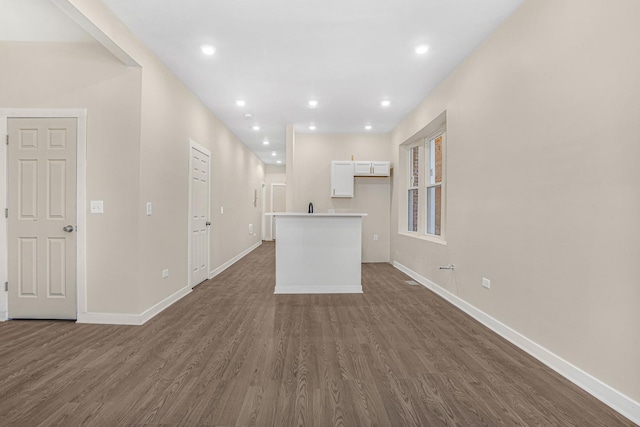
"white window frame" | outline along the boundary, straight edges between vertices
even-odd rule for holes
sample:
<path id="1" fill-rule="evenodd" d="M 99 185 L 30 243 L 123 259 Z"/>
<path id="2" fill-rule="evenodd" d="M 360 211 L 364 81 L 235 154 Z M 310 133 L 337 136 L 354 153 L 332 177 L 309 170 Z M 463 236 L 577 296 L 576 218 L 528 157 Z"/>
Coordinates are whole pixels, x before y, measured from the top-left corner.
<path id="1" fill-rule="evenodd" d="M 445 154 L 446 146 L 446 132 L 440 131 L 425 139 L 424 144 L 424 150 L 425 154 L 424 158 L 423 169 L 425 173 L 424 175 L 429 177 L 429 179 L 425 179 L 424 187 L 425 187 L 423 203 L 424 211 L 424 226 L 423 230 L 425 235 L 433 238 L 444 239 L 444 230 L 446 198 L 445 186 L 446 178 L 446 158 Z M 428 233 L 428 226 L 427 222 L 429 218 L 427 212 L 428 192 L 430 188 L 441 187 L 440 228 L 440 235 Z M 430 168 L 431 164 L 431 143 L 435 141 L 438 137 L 442 137 L 442 166 L 441 181 L 432 183 L 430 177 L 435 173 L 435 168 Z"/>
<path id="2" fill-rule="evenodd" d="M 411 140 L 400 146 L 405 165 L 404 171 L 405 173 L 403 197 L 404 201 L 404 212 L 400 212 L 399 223 L 399 234 L 420 239 L 442 244 L 446 244 L 446 224 L 447 162 L 447 139 L 445 126 L 441 126 L 427 134 L 422 133 Z M 409 190 L 416 187 L 409 186 L 412 175 L 411 152 L 412 147 L 419 147 L 420 170 L 418 188 L 418 224 L 417 231 L 409 231 Z M 426 207 L 427 199 L 427 189 L 438 185 L 441 186 L 441 210 L 440 235 L 428 234 L 426 225 L 427 217 Z M 442 181 L 438 184 L 430 184 L 429 173 L 427 161 L 428 144 L 442 134 Z"/>

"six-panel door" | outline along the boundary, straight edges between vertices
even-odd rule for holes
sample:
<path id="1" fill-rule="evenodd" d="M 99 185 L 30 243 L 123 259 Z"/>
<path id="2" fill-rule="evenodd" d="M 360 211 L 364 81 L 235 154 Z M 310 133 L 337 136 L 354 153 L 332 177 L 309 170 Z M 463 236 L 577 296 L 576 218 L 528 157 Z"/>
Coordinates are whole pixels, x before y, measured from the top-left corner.
<path id="1" fill-rule="evenodd" d="M 77 118 L 13 118 L 8 121 L 9 138 L 8 155 L 8 259 L 9 302 L 8 309 L 9 318 L 75 319 L 77 314 L 76 303 L 76 149 Z"/>

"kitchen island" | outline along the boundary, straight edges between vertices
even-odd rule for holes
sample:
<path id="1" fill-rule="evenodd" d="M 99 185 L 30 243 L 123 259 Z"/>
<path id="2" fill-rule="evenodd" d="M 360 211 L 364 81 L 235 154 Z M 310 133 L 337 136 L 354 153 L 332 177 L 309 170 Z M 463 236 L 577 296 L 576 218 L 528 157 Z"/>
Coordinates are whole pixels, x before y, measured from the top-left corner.
<path id="1" fill-rule="evenodd" d="M 362 293 L 361 278 L 362 219 L 368 214 L 362 213 L 273 213 L 276 219 L 276 273 L 275 294 Z"/>

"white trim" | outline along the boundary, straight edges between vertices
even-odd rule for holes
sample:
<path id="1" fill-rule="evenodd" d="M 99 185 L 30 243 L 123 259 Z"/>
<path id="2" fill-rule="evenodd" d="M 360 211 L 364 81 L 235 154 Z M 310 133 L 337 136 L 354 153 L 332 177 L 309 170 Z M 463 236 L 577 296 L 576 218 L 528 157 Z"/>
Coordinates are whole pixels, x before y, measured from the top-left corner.
<path id="1" fill-rule="evenodd" d="M 235 263 L 254 250 L 259 247 L 262 243 L 262 241 L 259 241 L 247 249 L 220 266 L 210 272 L 208 278 L 211 279 L 218 275 Z"/>
<path id="2" fill-rule="evenodd" d="M 441 190 L 441 222 L 440 226 L 441 235 L 431 234 L 427 233 L 427 228 L 426 224 L 427 216 L 426 207 L 423 220 L 423 235 L 426 237 L 435 241 L 439 240 L 446 244 L 446 225 L 447 213 L 446 215 L 447 197 L 446 195 L 447 191 L 447 135 L 446 130 L 442 130 L 442 132 L 437 132 L 433 135 L 425 139 L 424 145 L 425 161 L 424 169 L 425 173 L 424 192 L 424 198 L 421 206 L 425 206 L 428 198 L 427 193 L 429 188 L 440 186 Z M 427 164 L 426 164 L 428 156 L 427 151 L 427 145 L 436 140 L 438 137 L 442 137 L 442 141 L 441 145 L 442 151 L 442 174 L 441 181 L 437 184 L 431 184 L 427 182 L 430 172 Z"/>
<path id="3" fill-rule="evenodd" d="M 354 286 L 326 286 L 276 286 L 275 289 L 274 294 L 359 294 L 363 293 L 362 286 L 352 285 Z"/>
<path id="4" fill-rule="evenodd" d="M 8 281 L 8 219 L 2 214 L 0 218 L 1 223 L 0 230 L 0 321 L 4 321 L 8 319 L 8 293 L 4 288 L 4 283 Z M 6 145 L 4 149 L 0 149 L 0 199 L 3 203 L 1 211 L 8 207 L 8 163 L 7 165 L 8 149 Z M 0 136 L 4 140 L 8 134 L 8 115 L 4 110 L 0 110 Z"/>
<path id="5" fill-rule="evenodd" d="M 424 234 L 420 234 L 417 232 L 403 231 L 399 231 L 398 234 L 399 235 L 407 237 L 414 239 L 417 239 L 434 243 L 443 245 L 447 246 L 447 241 L 440 238 L 440 237 Z"/>
<path id="6" fill-rule="evenodd" d="M 193 172 L 193 158 L 192 153 L 194 149 L 209 157 L 209 161 L 207 198 L 208 199 L 207 214 L 208 220 L 211 221 L 211 182 L 212 178 L 211 169 L 212 158 L 211 151 L 189 138 L 189 170 L 188 177 L 189 181 L 188 186 L 188 227 L 187 276 L 187 283 L 194 287 L 198 284 L 192 284 L 191 254 L 192 242 L 192 221 L 191 223 L 192 215 L 191 209 L 192 207 L 192 194 Z M 209 227 L 207 231 L 207 261 L 206 270 L 209 271 L 211 248 L 211 227 Z"/>
<path id="7" fill-rule="evenodd" d="M 191 286 L 188 285 L 166 298 L 140 314 L 112 313 L 84 313 L 78 316 L 77 323 L 102 324 L 125 325 L 142 325 L 173 304 L 187 295 L 192 292 Z"/>
<path id="8" fill-rule="evenodd" d="M 93 324 L 116 325 L 141 325 L 140 320 L 140 315 L 120 313 L 83 313 L 78 315 L 77 323 Z"/>
<path id="9" fill-rule="evenodd" d="M 77 214 L 76 221 L 77 225 L 76 278 L 76 303 L 77 317 L 86 312 L 86 289 L 87 285 L 86 270 L 87 251 L 86 216 L 86 187 L 87 161 L 86 157 L 87 149 L 87 109 L 0 109 L 0 135 L 7 135 L 8 118 L 77 118 L 77 142 L 76 165 L 77 183 L 76 192 Z M 4 226 L 0 227 L 0 283 L 4 284 L 8 279 L 7 219 L 1 214 Z M 5 208 L 7 204 L 7 154 L 6 149 L 0 151 L 0 192 L 0 200 L 4 200 Z M 3 289 L 0 293 L 0 321 L 7 319 L 8 307 L 8 295 Z"/>
<path id="10" fill-rule="evenodd" d="M 273 209 L 274 205 L 273 200 L 275 199 L 273 198 L 274 192 L 274 187 L 277 186 L 284 186 L 286 190 L 286 183 L 272 183 L 271 185 L 270 200 L 270 207 L 269 212 L 272 213 L 275 211 Z M 273 234 L 273 231 L 275 219 L 274 216 L 270 216 L 270 227 L 269 232 L 270 236 L 270 240 L 273 241 L 275 237 Z"/>
<path id="11" fill-rule="evenodd" d="M 266 215 L 266 211 L 265 213 L 266 205 L 265 197 L 266 191 L 266 185 L 264 181 L 262 181 L 261 184 L 261 205 L 260 209 L 261 217 L 261 240 L 264 241 L 266 237 L 266 229 L 265 231 L 266 223 L 265 219 Z"/>
<path id="12" fill-rule="evenodd" d="M 640 404 L 622 393 L 543 347 L 470 304 L 407 267 L 394 260 L 393 266 L 413 279 L 443 298 L 462 311 L 538 360 L 635 423 L 640 425 Z"/>

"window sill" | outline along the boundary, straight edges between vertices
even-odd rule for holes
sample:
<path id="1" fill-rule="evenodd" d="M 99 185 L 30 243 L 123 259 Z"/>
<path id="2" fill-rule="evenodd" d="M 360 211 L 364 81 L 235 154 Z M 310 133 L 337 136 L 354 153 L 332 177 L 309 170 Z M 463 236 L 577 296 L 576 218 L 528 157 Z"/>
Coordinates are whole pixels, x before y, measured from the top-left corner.
<path id="1" fill-rule="evenodd" d="M 410 232 L 399 231 L 398 234 L 402 236 L 408 237 L 420 240 L 426 241 L 443 245 L 447 246 L 447 241 L 442 238 L 428 235 L 424 235 L 416 233 Z"/>

